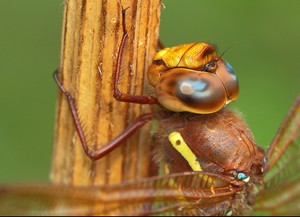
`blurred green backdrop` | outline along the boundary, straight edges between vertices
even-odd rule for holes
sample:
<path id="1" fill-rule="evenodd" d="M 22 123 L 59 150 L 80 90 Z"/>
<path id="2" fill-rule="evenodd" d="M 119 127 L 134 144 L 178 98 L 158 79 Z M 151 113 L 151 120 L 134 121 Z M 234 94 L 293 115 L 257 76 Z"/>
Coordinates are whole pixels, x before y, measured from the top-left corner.
<path id="1" fill-rule="evenodd" d="M 265 0 L 238 1 L 234 0 L 189 0 L 185 1 L 163 0 L 164 7 L 162 13 L 160 37 L 166 46 L 170 46 L 195 41 L 206 41 L 216 46 L 220 53 L 230 47 L 224 57 L 230 62 L 238 75 L 241 89 L 239 100 L 230 106 L 243 112 L 259 144 L 267 148 L 276 132 L 279 125 L 300 89 L 299 53 L 300 49 L 300 1 L 296 0 L 279 1 Z M 52 77 L 52 73 L 59 63 L 61 28 L 63 8 L 63 0 L 27 0 L 8 1 L 0 0 L 0 7 L 0 179 L 1 183 L 40 181 L 48 181 L 52 151 L 52 140 L 54 125 L 54 114 L 57 89 Z"/>

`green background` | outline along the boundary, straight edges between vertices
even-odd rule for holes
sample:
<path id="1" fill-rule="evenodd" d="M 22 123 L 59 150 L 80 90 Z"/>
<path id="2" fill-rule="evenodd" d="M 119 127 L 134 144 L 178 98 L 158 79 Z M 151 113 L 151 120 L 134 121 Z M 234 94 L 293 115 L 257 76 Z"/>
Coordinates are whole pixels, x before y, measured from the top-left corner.
<path id="1" fill-rule="evenodd" d="M 274 1 L 250 0 L 252 1 L 222 0 L 187 0 L 183 1 L 175 0 L 162 0 L 165 7 L 162 11 L 160 38 L 166 46 L 170 46 L 197 41 L 204 41 L 215 45 L 220 53 L 230 47 L 224 57 L 233 67 L 238 76 L 240 84 L 240 96 L 237 102 L 231 104 L 231 107 L 238 108 L 244 115 L 254 133 L 258 144 L 265 147 L 269 145 L 276 132 L 278 127 L 300 89 L 300 72 L 299 67 L 300 53 L 300 1 L 296 0 L 280 1 Z M 54 114 L 57 89 L 52 77 L 52 73 L 59 63 L 61 28 L 63 9 L 63 0 L 25 0 L 8 1 L 0 0 L 0 174 L 0 183 L 43 181 L 48 180 L 52 151 L 52 141 L 54 125 Z"/>

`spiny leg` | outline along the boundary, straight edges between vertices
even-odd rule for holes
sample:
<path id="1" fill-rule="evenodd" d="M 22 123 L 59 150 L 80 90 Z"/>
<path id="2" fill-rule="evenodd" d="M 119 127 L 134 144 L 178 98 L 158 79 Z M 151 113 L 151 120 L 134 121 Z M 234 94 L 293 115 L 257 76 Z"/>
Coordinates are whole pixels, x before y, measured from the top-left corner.
<path id="1" fill-rule="evenodd" d="M 67 98 L 69 106 L 70 107 L 75 126 L 84 150 L 87 156 L 92 160 L 96 160 L 101 158 L 106 155 L 112 151 L 133 135 L 133 134 L 145 125 L 148 121 L 152 120 L 154 115 L 151 113 L 144 114 L 139 116 L 132 125 L 129 126 L 121 133 L 115 138 L 111 141 L 102 147 L 98 149 L 94 150 L 89 150 L 86 138 L 83 131 L 81 122 L 80 122 L 77 110 L 75 104 L 74 99 L 70 94 L 64 87 L 62 83 L 59 81 L 58 77 L 58 73 L 59 69 L 57 69 L 53 74 L 53 76 L 60 89 L 65 95 Z"/>
<path id="2" fill-rule="evenodd" d="M 126 30 L 125 20 L 126 10 L 129 8 L 123 9 L 122 7 L 122 21 L 123 35 L 121 43 L 119 48 L 115 72 L 113 73 L 114 93 L 113 95 L 115 99 L 119 101 L 126 102 L 141 104 L 157 104 L 158 102 L 157 98 L 150 96 L 141 96 L 131 95 L 124 93 L 121 92 L 118 87 L 119 83 L 121 66 L 122 62 L 122 58 L 125 44 L 128 37 L 128 34 Z"/>

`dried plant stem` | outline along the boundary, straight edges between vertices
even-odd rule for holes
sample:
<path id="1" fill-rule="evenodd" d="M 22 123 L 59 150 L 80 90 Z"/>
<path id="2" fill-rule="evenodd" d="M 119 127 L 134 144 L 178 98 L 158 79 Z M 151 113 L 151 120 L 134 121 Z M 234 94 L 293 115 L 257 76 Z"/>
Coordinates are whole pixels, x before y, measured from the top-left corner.
<path id="1" fill-rule="evenodd" d="M 68 0 L 65 5 L 60 72 L 60 79 L 65 87 L 75 99 L 78 112 L 82 121 L 92 149 L 101 147 L 117 135 L 147 108 L 138 105 L 119 102 L 112 97 L 112 73 L 116 66 L 116 58 L 122 35 L 122 29 L 121 4 L 124 8 L 129 7 L 126 13 L 126 27 L 129 34 L 129 38 L 124 51 L 120 89 L 124 92 L 136 95 L 143 95 L 144 83 L 144 76 L 155 52 L 157 43 L 161 1 L 157 0 L 148 1 L 144 0 L 114 0 L 110 1 L 104 0 Z M 59 91 L 58 96 L 52 170 L 51 179 L 54 183 L 77 185 L 93 185 L 115 183 L 147 176 L 149 169 L 149 144 L 147 144 L 147 135 L 138 134 L 123 145 L 102 159 L 93 162 L 85 155 L 75 128 L 67 102 L 66 97 Z"/>

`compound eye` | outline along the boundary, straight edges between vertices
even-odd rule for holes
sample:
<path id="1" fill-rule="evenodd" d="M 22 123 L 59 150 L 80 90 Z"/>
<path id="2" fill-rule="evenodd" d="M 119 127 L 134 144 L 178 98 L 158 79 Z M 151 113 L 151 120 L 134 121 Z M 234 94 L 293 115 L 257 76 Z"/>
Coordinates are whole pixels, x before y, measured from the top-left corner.
<path id="1" fill-rule="evenodd" d="M 236 76 L 237 77 L 235 72 L 234 71 L 231 65 L 226 61 L 225 62 L 225 66 L 227 71 L 235 77 L 235 80 L 237 80 L 237 79 Z"/>
<path id="2" fill-rule="evenodd" d="M 225 100 L 226 98 L 224 88 L 218 78 L 213 74 L 204 72 L 198 73 L 193 73 L 189 72 L 188 76 L 184 76 L 180 79 L 178 79 L 177 88 L 175 93 L 178 100 L 187 105 L 200 111 L 209 111 L 213 112 L 221 108 L 226 104 Z"/>
<path id="3" fill-rule="evenodd" d="M 237 179 L 242 181 L 246 183 L 248 183 L 250 179 L 250 176 L 246 175 L 245 173 L 239 172 L 237 175 Z"/>
<path id="4" fill-rule="evenodd" d="M 237 77 L 229 63 L 221 59 L 220 59 L 217 64 L 217 67 L 216 72 L 215 72 L 222 82 L 223 83 L 226 90 L 227 100 L 228 102 L 233 101 L 234 101 L 238 98 L 239 92 L 239 87 Z"/>
<path id="5" fill-rule="evenodd" d="M 223 108 L 226 104 L 226 92 L 223 85 L 221 81 L 216 74 L 212 73 L 181 68 L 178 68 L 169 70 L 161 76 L 158 83 L 155 88 L 157 97 L 160 104 L 164 107 L 172 111 L 179 112 L 186 111 L 194 113 L 202 114 L 206 114 L 215 112 Z"/>

